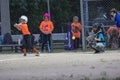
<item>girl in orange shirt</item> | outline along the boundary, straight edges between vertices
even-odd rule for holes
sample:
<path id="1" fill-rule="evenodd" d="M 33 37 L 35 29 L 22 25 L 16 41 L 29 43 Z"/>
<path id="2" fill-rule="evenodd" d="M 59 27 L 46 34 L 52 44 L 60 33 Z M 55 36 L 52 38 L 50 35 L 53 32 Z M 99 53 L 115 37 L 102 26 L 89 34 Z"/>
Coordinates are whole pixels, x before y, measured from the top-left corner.
<path id="1" fill-rule="evenodd" d="M 81 33 L 80 32 L 82 29 L 82 25 L 78 22 L 79 20 L 78 16 L 74 16 L 73 19 L 73 23 L 71 24 L 72 32 L 72 38 L 74 42 L 74 49 L 75 49 L 79 48 L 80 38 Z"/>
<path id="2" fill-rule="evenodd" d="M 28 23 L 28 18 L 27 17 L 23 15 L 23 16 L 20 17 L 20 22 L 21 23 L 17 24 L 18 23 L 14 24 L 14 28 L 15 27 L 20 31 L 22 32 L 23 36 L 23 42 L 24 40 L 23 48 L 24 56 L 26 56 L 26 49 L 28 48 L 30 51 L 31 47 L 34 51 L 35 53 L 36 51 L 36 56 L 39 56 L 39 53 L 37 49 L 35 48 L 33 48 L 31 41 L 31 34 L 28 28 L 27 21 Z"/>
<path id="3" fill-rule="evenodd" d="M 39 27 L 41 32 L 42 32 L 41 35 L 42 39 L 42 43 L 41 52 L 43 52 L 44 48 L 44 46 L 47 42 L 48 44 L 47 43 L 48 47 L 48 52 L 51 52 L 51 35 L 54 28 L 52 21 L 50 21 L 50 14 L 49 13 L 45 13 L 43 17 L 44 21 L 41 22 Z"/>

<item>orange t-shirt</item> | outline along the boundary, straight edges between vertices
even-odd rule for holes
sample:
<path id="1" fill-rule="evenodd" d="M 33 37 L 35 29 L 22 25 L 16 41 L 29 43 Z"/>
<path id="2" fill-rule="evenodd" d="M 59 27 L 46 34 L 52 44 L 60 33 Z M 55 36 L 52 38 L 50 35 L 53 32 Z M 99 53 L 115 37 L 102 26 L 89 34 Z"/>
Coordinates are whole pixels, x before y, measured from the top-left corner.
<path id="1" fill-rule="evenodd" d="M 21 31 L 23 35 L 30 35 L 29 28 L 28 30 L 28 25 L 26 24 L 21 24 L 20 23 L 19 28 Z"/>
<path id="2" fill-rule="evenodd" d="M 41 31 L 45 33 L 49 33 L 49 34 L 53 31 L 54 27 L 52 22 L 50 21 L 42 21 L 39 28 L 40 28 Z"/>
<path id="3" fill-rule="evenodd" d="M 74 21 L 71 25 L 72 31 L 72 35 L 76 37 L 74 38 L 80 38 L 80 32 L 82 29 L 82 25 L 78 22 L 79 23 L 74 23 Z M 79 29 L 76 31 L 74 31 L 75 26 L 76 27 Z"/>

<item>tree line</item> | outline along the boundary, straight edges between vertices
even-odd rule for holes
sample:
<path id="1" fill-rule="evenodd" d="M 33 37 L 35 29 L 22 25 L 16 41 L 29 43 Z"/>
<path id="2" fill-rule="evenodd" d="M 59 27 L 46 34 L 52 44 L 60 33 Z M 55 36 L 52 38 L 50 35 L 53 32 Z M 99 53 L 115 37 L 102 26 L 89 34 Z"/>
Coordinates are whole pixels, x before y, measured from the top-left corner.
<path id="1" fill-rule="evenodd" d="M 41 32 L 39 30 L 39 25 L 40 23 L 43 19 L 43 14 L 47 12 L 48 8 L 47 10 L 47 0 L 10 0 L 10 14 L 11 24 L 12 34 L 19 34 L 20 32 L 16 30 L 13 26 L 14 23 L 17 22 L 18 22 L 19 18 L 21 15 L 25 15 L 27 16 L 29 20 L 28 22 L 29 28 L 32 34 L 33 33 L 37 33 Z M 55 28 L 54 32 L 60 33 L 62 29 L 65 29 L 66 31 L 67 26 L 66 28 L 66 23 L 68 22 L 72 22 L 73 15 L 74 16 L 78 16 L 80 19 L 80 5 L 79 1 L 81 0 L 50 0 L 50 5 L 51 19 L 53 22 L 55 26 Z M 89 14 L 90 20 L 96 18 L 99 14 L 98 10 L 97 12 L 97 7 L 103 7 L 103 12 L 107 12 L 109 9 L 115 6 L 116 7 L 114 8 L 120 9 L 119 2 L 119 0 L 103 0 L 99 2 L 97 0 L 94 2 L 90 2 L 88 3 L 89 9 L 88 7 L 89 11 Z M 114 5 L 118 4 L 118 6 L 116 6 Z M 85 4 L 84 6 L 84 11 L 85 9 Z"/>

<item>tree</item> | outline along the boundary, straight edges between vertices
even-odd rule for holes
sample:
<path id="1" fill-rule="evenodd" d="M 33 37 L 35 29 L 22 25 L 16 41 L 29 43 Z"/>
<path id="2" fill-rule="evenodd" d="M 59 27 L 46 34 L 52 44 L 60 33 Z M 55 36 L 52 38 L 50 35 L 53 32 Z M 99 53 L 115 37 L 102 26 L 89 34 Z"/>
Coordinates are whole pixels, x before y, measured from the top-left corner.
<path id="1" fill-rule="evenodd" d="M 28 16 L 29 20 L 28 24 L 29 26 L 30 31 L 33 33 L 39 33 L 39 28 L 38 28 L 40 23 L 43 19 L 43 14 L 48 11 L 47 6 L 47 0 L 10 0 L 10 6 L 11 22 L 11 26 L 13 26 L 14 23 L 18 21 L 19 17 L 24 14 L 24 15 Z M 81 0 L 50 0 L 51 19 L 54 22 L 55 28 L 54 32 L 56 33 L 57 32 L 61 32 L 61 26 L 62 28 L 64 25 L 64 29 L 66 29 L 66 23 L 71 22 L 72 22 L 73 15 L 74 17 L 75 15 L 80 17 L 80 6 L 79 1 Z M 120 9 L 119 2 L 119 0 L 103 0 L 101 1 L 96 1 L 92 2 L 90 1 L 88 5 L 89 7 L 89 20 L 92 20 L 98 17 L 103 13 L 109 10 L 113 7 L 117 8 L 115 9 Z M 12 28 L 12 30 L 15 32 L 12 34 L 17 34 L 20 32 L 18 31 L 13 27 Z M 119 6 L 116 6 L 117 5 Z"/>

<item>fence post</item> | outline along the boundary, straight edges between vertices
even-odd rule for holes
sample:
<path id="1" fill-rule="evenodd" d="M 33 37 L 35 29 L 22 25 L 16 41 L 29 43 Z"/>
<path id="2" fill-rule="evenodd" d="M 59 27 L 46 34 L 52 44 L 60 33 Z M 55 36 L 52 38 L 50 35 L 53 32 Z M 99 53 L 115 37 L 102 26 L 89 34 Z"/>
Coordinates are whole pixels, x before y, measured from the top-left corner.
<path id="1" fill-rule="evenodd" d="M 50 1 L 48 0 L 47 1 L 48 12 L 50 15 Z"/>
<path id="2" fill-rule="evenodd" d="M 9 9 L 10 11 L 9 6 L 9 0 L 1 0 L 1 4 L 0 2 L 1 6 L 1 27 L 2 35 L 3 35 L 8 32 L 9 33 L 11 33 L 10 22 L 10 14 Z"/>
<path id="3" fill-rule="evenodd" d="M 82 28 L 82 47 L 84 51 L 86 47 L 85 46 L 85 31 L 84 33 L 85 29 L 84 30 L 85 26 L 84 23 L 84 19 L 83 6 L 83 0 L 80 0 L 80 11 L 81 19 L 81 23 L 83 27 Z"/>

